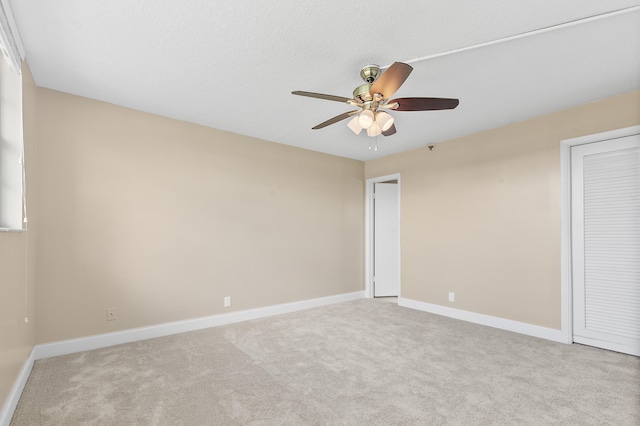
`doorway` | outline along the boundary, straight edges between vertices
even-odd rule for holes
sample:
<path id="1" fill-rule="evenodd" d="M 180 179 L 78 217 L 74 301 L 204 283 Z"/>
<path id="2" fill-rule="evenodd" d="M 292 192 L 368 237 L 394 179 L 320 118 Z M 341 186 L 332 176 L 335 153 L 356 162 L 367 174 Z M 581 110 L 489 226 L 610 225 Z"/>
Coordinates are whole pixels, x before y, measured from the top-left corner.
<path id="1" fill-rule="evenodd" d="M 563 246 L 569 244 L 563 260 L 563 295 L 568 299 L 563 302 L 563 336 L 570 343 L 574 342 L 640 356 L 640 127 L 632 128 L 595 135 L 564 142 L 574 142 L 563 149 L 569 167 L 563 166 L 563 175 L 568 178 L 568 193 L 563 196 Z M 568 212 L 569 225 L 564 219 Z"/>
<path id="2" fill-rule="evenodd" d="M 381 297 L 400 297 L 401 289 L 400 250 L 400 199 L 401 187 L 400 174 L 394 174 L 366 180 L 366 189 L 365 204 L 366 208 L 365 227 L 365 294 L 366 298 Z"/>

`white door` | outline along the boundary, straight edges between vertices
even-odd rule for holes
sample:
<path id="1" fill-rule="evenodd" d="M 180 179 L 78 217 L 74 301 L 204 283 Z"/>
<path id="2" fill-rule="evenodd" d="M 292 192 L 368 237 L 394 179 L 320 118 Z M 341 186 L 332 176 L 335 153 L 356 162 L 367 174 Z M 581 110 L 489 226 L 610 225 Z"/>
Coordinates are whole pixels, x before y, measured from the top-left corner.
<path id="1" fill-rule="evenodd" d="M 572 211 L 573 336 L 575 342 L 640 356 L 640 134 L 621 138 L 571 147 Z"/>
<path id="2" fill-rule="evenodd" d="M 397 183 L 374 183 L 374 277 L 373 281 L 374 289 L 374 297 L 399 296 L 400 263 L 399 207 L 399 192 Z"/>

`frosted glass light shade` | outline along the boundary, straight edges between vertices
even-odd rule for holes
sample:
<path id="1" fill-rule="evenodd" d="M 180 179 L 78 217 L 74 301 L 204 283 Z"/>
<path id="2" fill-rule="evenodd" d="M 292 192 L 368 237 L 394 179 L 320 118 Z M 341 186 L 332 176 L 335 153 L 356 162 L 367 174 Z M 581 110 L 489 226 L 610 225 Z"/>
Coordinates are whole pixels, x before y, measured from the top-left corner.
<path id="1" fill-rule="evenodd" d="M 359 117 L 355 116 L 348 122 L 348 126 L 355 134 L 359 134 L 362 130 L 362 128 L 359 124 Z"/>
<path id="2" fill-rule="evenodd" d="M 376 122 L 383 132 L 389 129 L 394 123 L 394 118 L 389 114 L 383 111 L 377 113 L 376 118 Z"/>
<path id="3" fill-rule="evenodd" d="M 358 118 L 358 122 L 362 129 L 368 129 L 374 122 L 374 115 L 372 111 L 370 110 L 366 110 L 359 114 Z"/>
<path id="4" fill-rule="evenodd" d="M 375 122 L 368 128 L 367 129 L 367 135 L 371 137 L 373 137 L 377 136 L 381 134 L 382 130 L 378 124 L 379 123 Z"/>

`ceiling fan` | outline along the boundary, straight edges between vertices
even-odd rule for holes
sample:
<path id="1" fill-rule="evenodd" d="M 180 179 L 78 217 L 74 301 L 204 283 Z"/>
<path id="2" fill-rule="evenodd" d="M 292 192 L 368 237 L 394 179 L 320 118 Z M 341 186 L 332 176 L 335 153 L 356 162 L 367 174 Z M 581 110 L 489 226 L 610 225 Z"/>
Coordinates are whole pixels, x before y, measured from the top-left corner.
<path id="1" fill-rule="evenodd" d="M 409 111 L 443 110 L 457 108 L 459 99 L 416 97 L 389 99 L 400 87 L 414 69 L 410 65 L 400 62 L 395 62 L 382 74 L 379 65 L 366 65 L 361 69 L 360 74 L 365 83 L 357 87 L 353 92 L 353 98 L 349 98 L 331 95 L 302 91 L 293 91 L 292 94 L 346 103 L 359 109 L 343 113 L 313 127 L 315 131 L 353 116 L 347 126 L 358 135 L 365 128 L 368 135 L 374 137 L 379 135 L 388 136 L 395 134 L 396 130 L 393 117 L 384 110 Z"/>

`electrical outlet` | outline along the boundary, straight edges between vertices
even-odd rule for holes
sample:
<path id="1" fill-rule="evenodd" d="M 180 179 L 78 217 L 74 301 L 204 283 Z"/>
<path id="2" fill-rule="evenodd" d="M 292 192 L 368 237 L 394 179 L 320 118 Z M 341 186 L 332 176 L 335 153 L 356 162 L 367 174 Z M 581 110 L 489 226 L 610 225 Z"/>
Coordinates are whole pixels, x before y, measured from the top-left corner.
<path id="1" fill-rule="evenodd" d="M 455 300 L 455 293 L 451 292 L 449 292 L 448 299 L 450 302 L 454 302 Z"/>
<path id="2" fill-rule="evenodd" d="M 230 307 L 231 305 L 231 297 L 229 296 L 225 297 L 224 298 L 224 307 Z"/>
<path id="3" fill-rule="evenodd" d="M 107 321 L 112 321 L 116 320 L 116 309 L 114 308 L 110 308 L 108 309 L 107 310 Z"/>

